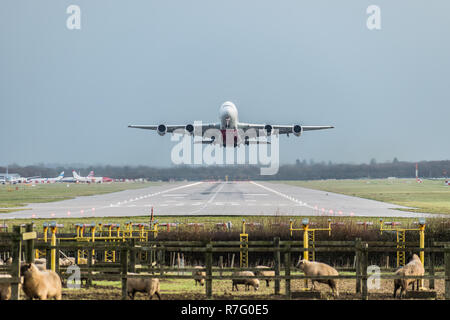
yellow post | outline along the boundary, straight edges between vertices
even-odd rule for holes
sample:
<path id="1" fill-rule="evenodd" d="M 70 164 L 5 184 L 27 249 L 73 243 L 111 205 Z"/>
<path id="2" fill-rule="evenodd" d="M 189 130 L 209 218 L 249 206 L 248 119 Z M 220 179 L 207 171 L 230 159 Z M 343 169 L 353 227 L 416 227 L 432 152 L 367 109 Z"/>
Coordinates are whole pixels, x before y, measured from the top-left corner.
<path id="1" fill-rule="evenodd" d="M 304 234 L 303 235 L 303 243 L 304 249 L 308 249 L 309 247 L 309 239 L 308 235 L 309 223 L 309 219 L 303 219 L 302 223 L 303 225 Z M 308 250 L 305 250 L 303 254 L 303 258 L 306 260 L 309 260 Z"/>
<path id="2" fill-rule="evenodd" d="M 419 240 L 420 248 L 423 249 L 424 249 L 425 245 L 425 228 L 426 224 L 424 219 L 419 219 L 419 234 L 420 238 Z M 421 251 L 420 254 L 420 259 L 424 268 L 424 251 Z M 424 285 L 424 280 L 422 279 L 420 279 L 420 288 L 423 289 Z"/>
<path id="3" fill-rule="evenodd" d="M 290 235 L 292 238 L 293 226 L 293 221 L 291 218 L 289 222 Z"/>
<path id="4" fill-rule="evenodd" d="M 95 222 L 93 225 L 92 223 L 91 230 L 91 240 L 94 244 L 95 240 L 95 235 L 96 227 Z M 92 249 L 92 257 L 95 257 L 95 251 L 96 250 Z"/>
<path id="5" fill-rule="evenodd" d="M 248 235 L 245 231 L 245 219 L 243 219 L 242 224 L 242 232 L 240 235 L 240 248 L 248 248 Z M 240 251 L 240 267 L 248 267 L 248 251 Z"/>
<path id="6" fill-rule="evenodd" d="M 54 271 L 56 270 L 56 249 L 52 248 L 54 249 L 51 249 L 51 270 Z M 56 246 L 56 232 L 57 228 L 56 223 L 51 226 L 51 231 L 52 235 L 51 240 L 51 244 L 52 246 Z"/>

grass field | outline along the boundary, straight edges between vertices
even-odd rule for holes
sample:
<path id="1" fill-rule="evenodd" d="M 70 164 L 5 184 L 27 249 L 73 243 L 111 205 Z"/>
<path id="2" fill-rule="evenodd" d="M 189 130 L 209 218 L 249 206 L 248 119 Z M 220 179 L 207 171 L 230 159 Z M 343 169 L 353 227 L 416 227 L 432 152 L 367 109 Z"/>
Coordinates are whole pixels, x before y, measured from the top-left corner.
<path id="1" fill-rule="evenodd" d="M 269 299 L 273 300 L 284 299 L 285 286 L 285 282 L 281 280 L 280 287 L 280 291 L 281 295 L 274 296 L 274 284 L 272 280 L 267 288 L 265 281 L 260 281 L 260 287 L 258 291 L 251 290 L 245 292 L 243 285 L 239 286 L 239 291 L 232 291 L 231 284 L 231 280 L 213 280 L 213 299 L 226 300 L 239 300 L 246 299 L 250 300 Z M 106 281 L 93 281 L 93 287 L 89 288 L 73 289 L 63 288 L 63 299 L 74 300 L 121 300 L 121 291 L 120 282 Z M 162 300 L 206 300 L 205 287 L 198 285 L 194 286 L 194 280 L 188 279 L 164 279 L 160 281 L 160 291 Z M 322 299 L 339 300 L 360 300 L 360 295 L 355 292 L 355 279 L 344 279 L 339 281 L 339 292 L 340 294 L 338 298 L 332 297 L 330 288 L 325 284 L 318 284 L 318 289 L 322 294 Z M 369 290 L 369 300 L 382 300 L 393 299 L 393 280 L 381 279 L 379 289 L 373 289 Z M 435 280 L 435 286 L 437 295 L 437 299 L 444 299 L 444 280 Z M 304 280 L 291 280 L 291 291 L 301 291 L 304 287 Z M 149 298 L 141 293 L 137 293 L 135 299 L 140 300 Z M 428 281 L 425 281 L 425 286 L 428 287 Z M 294 274 L 301 274 L 296 272 Z"/>
<path id="2" fill-rule="evenodd" d="M 325 180 L 303 181 L 281 181 L 284 183 L 314 189 L 337 193 L 401 205 L 414 208 L 415 209 L 400 209 L 405 211 L 431 213 L 450 214 L 450 186 L 446 186 L 442 180 L 425 180 L 421 183 L 417 183 L 414 179 L 373 179 L 371 180 Z"/>
<path id="3" fill-rule="evenodd" d="M 131 189 L 143 188 L 148 186 L 161 185 L 157 182 L 148 182 L 144 183 L 116 183 L 94 184 L 87 184 L 63 183 L 28 185 L 24 184 L 10 185 L 0 185 L 0 213 L 12 212 L 17 210 L 16 208 L 25 206 L 30 203 L 36 203 L 51 202 L 72 199 L 79 196 L 86 196 L 109 193 Z"/>

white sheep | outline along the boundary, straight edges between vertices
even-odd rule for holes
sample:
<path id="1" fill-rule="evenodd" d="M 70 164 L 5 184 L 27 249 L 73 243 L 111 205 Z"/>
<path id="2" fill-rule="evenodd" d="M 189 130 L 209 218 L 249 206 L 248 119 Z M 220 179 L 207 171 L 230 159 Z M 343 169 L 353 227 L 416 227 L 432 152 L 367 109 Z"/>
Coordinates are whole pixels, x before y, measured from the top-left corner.
<path id="1" fill-rule="evenodd" d="M 155 278 L 128 278 L 127 281 L 127 293 L 130 298 L 134 299 L 136 292 L 148 293 L 149 299 L 151 299 L 155 293 L 159 300 L 161 300 L 160 291 L 160 284 L 159 279 Z"/>
<path id="2" fill-rule="evenodd" d="M 238 279 L 232 279 L 232 290 L 233 292 L 235 288 L 237 292 L 238 290 L 239 292 L 237 284 L 244 284 L 245 286 L 245 290 L 248 291 L 250 286 L 252 286 L 256 292 L 259 288 L 259 280 L 256 278 L 242 278 Z M 254 272 L 248 271 L 239 271 L 233 273 L 233 276 L 255 276 Z"/>
<path id="3" fill-rule="evenodd" d="M 26 295 L 29 299 L 37 298 L 43 300 L 54 298 L 57 300 L 61 300 L 62 292 L 62 285 L 61 280 L 58 274 L 50 270 L 40 271 L 34 263 L 29 263 L 31 264 L 26 264 L 21 267 L 21 273 L 23 276 L 23 290 Z"/>
<path id="4" fill-rule="evenodd" d="M 420 259 L 415 253 L 410 261 L 410 262 L 396 271 L 395 275 L 408 276 L 415 275 L 419 276 L 423 276 L 425 271 Z M 406 292 L 409 285 L 412 284 L 412 288 L 414 291 L 414 283 L 415 281 L 412 277 L 407 279 L 394 279 L 394 292 L 393 297 L 395 298 L 397 292 L 399 288 L 400 290 L 399 298 L 401 298 Z M 417 290 L 419 287 L 420 278 L 417 282 Z"/>
<path id="5" fill-rule="evenodd" d="M 339 275 L 338 271 L 332 267 L 324 263 L 312 261 L 307 261 L 309 260 L 301 259 L 297 264 L 304 273 L 305 275 L 310 276 L 335 276 Z M 337 297 L 339 296 L 338 286 L 337 279 L 311 279 L 312 283 L 312 290 L 316 290 L 315 283 L 316 282 L 328 284 L 332 291 L 332 294 Z"/>

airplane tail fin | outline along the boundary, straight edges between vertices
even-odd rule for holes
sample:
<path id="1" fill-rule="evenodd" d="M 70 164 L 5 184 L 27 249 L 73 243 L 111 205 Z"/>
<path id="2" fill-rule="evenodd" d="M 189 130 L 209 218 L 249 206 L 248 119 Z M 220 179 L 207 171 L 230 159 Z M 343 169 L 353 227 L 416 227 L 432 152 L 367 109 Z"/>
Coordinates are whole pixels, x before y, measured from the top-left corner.
<path id="1" fill-rule="evenodd" d="M 64 171 L 62 171 L 57 178 L 59 180 L 63 179 L 64 177 Z"/>
<path id="2" fill-rule="evenodd" d="M 74 169 L 72 172 L 74 178 L 79 178 L 80 177 Z"/>
<path id="3" fill-rule="evenodd" d="M 94 171 L 90 171 L 90 172 L 87 177 L 93 177 L 94 175 Z"/>

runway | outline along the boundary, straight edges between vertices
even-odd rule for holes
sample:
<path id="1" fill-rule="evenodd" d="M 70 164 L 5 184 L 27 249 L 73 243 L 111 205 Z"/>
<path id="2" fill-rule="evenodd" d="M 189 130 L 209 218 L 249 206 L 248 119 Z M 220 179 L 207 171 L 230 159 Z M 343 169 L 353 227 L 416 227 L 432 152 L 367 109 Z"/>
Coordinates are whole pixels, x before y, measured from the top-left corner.
<path id="1" fill-rule="evenodd" d="M 166 183 L 156 186 L 101 195 L 78 197 L 74 199 L 57 202 L 29 204 L 26 210 L 0 215 L 0 219 L 29 218 L 33 219 L 42 218 L 52 219 L 57 218 L 98 217 L 141 216 L 149 215 L 153 206 L 155 216 L 186 215 L 277 215 L 312 216 L 411 217 L 424 217 L 433 215 L 400 211 L 393 208 L 405 208 L 397 205 L 294 186 L 281 183 L 262 182 L 258 181 L 232 182 L 222 182 L 190 182 Z"/>

